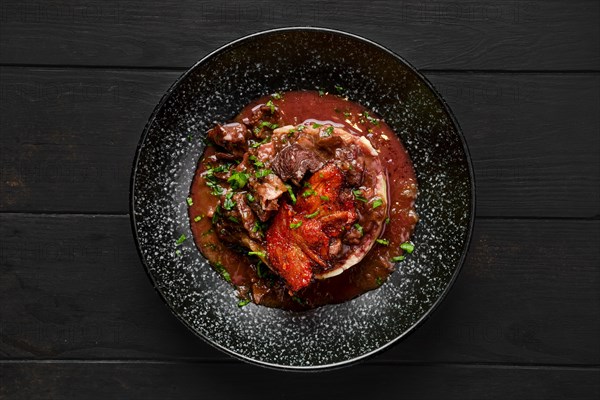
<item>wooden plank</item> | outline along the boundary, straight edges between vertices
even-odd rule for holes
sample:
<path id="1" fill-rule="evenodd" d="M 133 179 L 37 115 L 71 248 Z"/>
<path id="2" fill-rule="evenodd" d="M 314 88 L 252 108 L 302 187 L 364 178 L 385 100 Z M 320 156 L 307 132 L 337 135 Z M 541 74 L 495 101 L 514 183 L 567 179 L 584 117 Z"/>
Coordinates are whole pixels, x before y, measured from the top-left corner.
<path id="1" fill-rule="evenodd" d="M 558 0 L 521 2 L 510 0 L 499 1 L 483 0 L 458 3 L 450 0 L 427 2 L 409 0 L 398 4 L 383 0 L 366 2 L 358 0 L 340 1 L 317 1 L 259 0 L 248 3 L 237 0 L 224 2 L 168 0 L 152 3 L 135 0 L 70 0 L 57 3 L 11 1 L 3 1 L 0 50 L 2 63 L 19 64 L 152 66 L 187 67 L 225 43 L 248 34 L 271 28 L 302 25 L 327 27 L 350 31 L 378 42 L 405 57 L 419 68 L 442 69 L 598 70 L 600 66 L 598 17 L 599 4 L 592 0 L 580 0 L 567 3 Z"/>
<path id="2" fill-rule="evenodd" d="M 154 291 L 137 257 L 127 217 L 66 215 L 46 216 L 19 214 L 0 214 L 0 322 L 0 354 L 6 359 L 189 359 L 198 360 L 231 359 L 198 339 L 173 317 Z M 600 241 L 600 221 L 538 220 L 511 220 L 489 219 L 477 221 L 468 259 L 454 287 L 447 298 L 426 323 L 404 341 L 376 357 L 372 361 L 512 363 L 537 364 L 600 364 L 600 345 L 597 338 L 600 333 L 600 299 L 596 291 L 600 282 L 599 251 L 589 245 Z"/>
<path id="3" fill-rule="evenodd" d="M 138 139 L 149 116 L 164 92 L 180 73 L 176 72 L 19 68 L 0 68 L 2 78 L 0 112 L 7 117 L 0 119 L 0 211 L 77 212 L 121 213 L 128 212 L 128 190 L 131 166 Z M 454 111 L 464 131 L 474 162 L 477 185 L 477 214 L 483 216 L 591 217 L 600 214 L 600 159 L 598 155 L 600 144 L 600 117 L 598 113 L 600 78 L 599 74 L 481 74 L 431 73 L 427 76 L 437 85 Z"/>
<path id="4" fill-rule="evenodd" d="M 565 399 L 596 399 L 600 392 L 599 369 L 537 368 L 516 368 L 477 366 L 397 365 L 361 365 L 333 371 L 305 374 L 274 371 L 240 363 L 215 364 L 211 363 L 148 363 L 138 364 L 118 363 L 102 363 L 0 364 L 0 371 L 4 377 L 0 394 L 13 399 L 36 399 L 40 398 L 63 399 L 81 398 L 92 399 L 122 398 L 151 399 L 225 399 L 229 398 L 262 399 L 275 395 L 288 400 L 313 398 L 318 389 L 319 398 L 349 399 L 375 398 L 448 399 Z"/>

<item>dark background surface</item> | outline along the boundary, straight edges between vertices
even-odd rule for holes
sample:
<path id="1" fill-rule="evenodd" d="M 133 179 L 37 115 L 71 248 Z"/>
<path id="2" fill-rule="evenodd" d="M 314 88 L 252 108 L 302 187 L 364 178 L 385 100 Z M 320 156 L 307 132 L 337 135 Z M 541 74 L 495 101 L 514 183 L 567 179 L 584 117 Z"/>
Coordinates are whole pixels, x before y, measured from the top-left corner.
<path id="1" fill-rule="evenodd" d="M 371 1 L 319 2 L 265 1 L 241 2 L 112 0 L 47 2 L 2 0 L 0 11 L 0 156 L 0 398 L 33 399 L 87 398 L 181 399 L 196 398 L 265 398 L 265 392 L 284 399 L 333 398 L 485 398 L 508 399 L 598 398 L 600 394 L 600 254 L 596 245 L 600 242 L 600 4 L 596 1 Z M 226 42 L 263 29 L 294 25 L 321 26 L 345 30 L 381 43 L 410 61 L 435 84 L 457 116 L 471 151 L 477 184 L 477 216 L 468 259 L 452 291 L 431 318 L 405 341 L 357 366 L 310 374 L 271 371 L 234 360 L 203 343 L 174 318 L 153 289 L 138 259 L 129 223 L 128 206 L 130 172 L 136 145 L 147 119 L 167 88 L 187 67 Z"/>

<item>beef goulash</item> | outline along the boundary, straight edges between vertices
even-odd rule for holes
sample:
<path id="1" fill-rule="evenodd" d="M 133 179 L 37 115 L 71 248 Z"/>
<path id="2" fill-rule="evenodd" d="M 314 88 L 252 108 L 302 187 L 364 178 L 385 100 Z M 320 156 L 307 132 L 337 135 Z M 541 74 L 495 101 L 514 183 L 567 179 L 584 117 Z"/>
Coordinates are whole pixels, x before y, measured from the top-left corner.
<path id="1" fill-rule="evenodd" d="M 208 131 L 206 148 L 200 159 L 188 200 L 190 221 L 196 245 L 214 268 L 237 289 L 240 307 L 250 302 L 271 307 L 299 310 L 346 301 L 383 284 L 395 267 L 414 247 L 408 240 L 418 220 L 414 207 L 417 185 L 412 163 L 402 144 L 387 124 L 362 106 L 338 95 L 314 91 L 295 91 L 263 97 L 252 102 L 231 122 L 217 125 Z"/>

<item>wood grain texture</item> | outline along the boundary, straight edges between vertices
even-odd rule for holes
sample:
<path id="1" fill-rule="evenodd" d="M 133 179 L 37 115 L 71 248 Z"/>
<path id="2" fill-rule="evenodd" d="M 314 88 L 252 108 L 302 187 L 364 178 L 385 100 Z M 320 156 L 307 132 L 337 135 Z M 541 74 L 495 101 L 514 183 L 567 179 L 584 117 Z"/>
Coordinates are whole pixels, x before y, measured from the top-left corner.
<path id="1" fill-rule="evenodd" d="M 0 353 L 4 359 L 184 359 L 203 360 L 230 359 L 197 338 L 172 316 L 153 289 L 137 257 L 127 217 L 51 216 L 0 214 L 0 258 L 2 282 L 0 288 Z M 453 289 L 427 322 L 406 340 L 374 358 L 373 361 L 509 363 L 542 364 L 600 364 L 600 345 L 597 338 L 600 333 L 600 299 L 596 291 L 600 282 L 599 251 L 589 245 L 600 241 L 600 221 L 516 220 L 494 220 L 477 220 L 468 259 Z"/>
<path id="2" fill-rule="evenodd" d="M 159 2 L 136 0 L 72 0 L 56 2 L 26 2 L 11 0 L 2 3 L 0 54 L 2 63 L 17 64 L 155 66 L 166 67 L 187 67 L 218 47 L 239 37 L 262 30 L 286 26 L 316 26 L 347 30 L 380 43 L 405 57 L 419 68 L 438 69 L 596 70 L 600 68 L 598 15 L 599 3 L 593 0 L 582 0 L 567 2 L 556 0 L 543 1 L 483 0 L 464 2 L 445 0 L 430 2 L 409 0 L 398 3 L 383 0 L 369 1 L 321 1 L 257 0 L 250 3 L 237 0 L 224 2 L 167 0 Z"/>
<path id="3" fill-rule="evenodd" d="M 8 118 L 1 118 L 0 211 L 73 212 L 124 213 L 128 212 L 129 180 L 134 152 L 145 123 L 164 92 L 178 76 L 180 72 L 21 68 L 0 68 L 2 76 L 0 112 Z M 477 214 L 481 216 L 591 217 L 600 215 L 600 117 L 596 111 L 600 100 L 600 74 L 492 74 L 430 73 L 426 74 L 439 89 L 455 113 L 470 147 L 477 182 Z"/>
<path id="4" fill-rule="evenodd" d="M 245 399 L 275 398 L 288 400 L 313 398 L 316 391 L 330 394 L 328 398 L 339 399 L 382 398 L 439 399 L 525 399 L 529 400 L 572 399 L 595 399 L 600 394 L 599 369 L 537 368 L 513 368 L 478 366 L 441 366 L 363 365 L 332 371 L 308 374 L 279 372 L 239 363 L 212 364 L 202 363 L 154 363 L 134 364 L 122 363 L 96 364 L 82 363 L 14 364 L 0 364 L 0 372 L 5 377 L 0 393 L 14 399 L 70 399 L 74 398 L 99 399 L 224 399 L 237 398 L 242 392 Z"/>

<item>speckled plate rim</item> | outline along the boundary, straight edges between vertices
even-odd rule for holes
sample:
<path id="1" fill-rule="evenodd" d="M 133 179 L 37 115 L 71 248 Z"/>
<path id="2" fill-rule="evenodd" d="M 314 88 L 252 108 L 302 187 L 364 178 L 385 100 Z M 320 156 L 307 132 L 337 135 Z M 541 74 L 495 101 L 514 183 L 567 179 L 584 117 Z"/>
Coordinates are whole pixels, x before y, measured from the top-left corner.
<path id="1" fill-rule="evenodd" d="M 263 367 L 279 370 L 310 372 L 335 369 L 352 365 L 371 357 L 387 349 L 407 337 L 426 321 L 444 300 L 457 279 L 464 264 L 471 243 L 476 207 L 476 183 L 469 149 L 461 128 L 454 114 L 445 100 L 430 81 L 409 62 L 391 50 L 371 40 L 355 34 L 339 30 L 322 27 L 310 26 L 292 26 L 259 31 L 229 42 L 206 55 L 178 77 L 165 93 L 153 111 L 146 124 L 137 145 L 133 162 L 129 191 L 129 205 L 130 221 L 137 251 L 145 271 L 155 290 L 173 315 L 180 321 L 196 336 L 213 347 L 240 360 Z M 203 335 L 191 326 L 184 318 L 175 311 L 174 307 L 159 289 L 155 278 L 152 274 L 140 247 L 134 208 L 135 183 L 141 151 L 151 127 L 155 121 L 157 115 L 173 93 L 186 78 L 199 66 L 218 54 L 222 53 L 239 44 L 263 35 L 297 31 L 305 31 L 324 32 L 342 36 L 366 43 L 388 54 L 409 68 L 428 88 L 440 102 L 455 128 L 465 155 L 471 190 L 470 196 L 469 217 L 464 247 L 455 270 L 442 293 L 426 312 L 400 335 L 376 349 L 353 358 L 329 364 L 310 366 L 282 365 L 260 361 L 238 353 L 211 340 Z"/>

